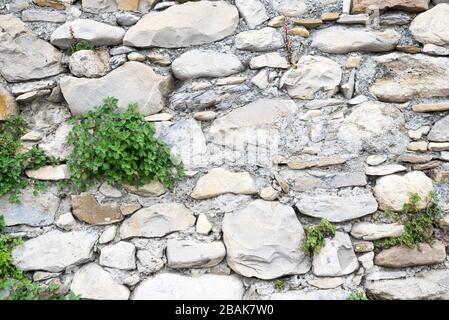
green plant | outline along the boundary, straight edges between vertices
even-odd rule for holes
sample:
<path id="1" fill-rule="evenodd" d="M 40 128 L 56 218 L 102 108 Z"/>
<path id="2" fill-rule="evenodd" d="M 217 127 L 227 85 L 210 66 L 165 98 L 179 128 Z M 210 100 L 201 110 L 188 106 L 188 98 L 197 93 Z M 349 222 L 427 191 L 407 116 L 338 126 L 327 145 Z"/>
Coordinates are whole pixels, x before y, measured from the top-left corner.
<path id="1" fill-rule="evenodd" d="M 279 291 L 283 291 L 285 288 L 285 283 L 283 279 L 277 279 L 276 281 L 275 279 L 274 286 L 275 290 Z"/>
<path id="2" fill-rule="evenodd" d="M 26 131 L 26 122 L 21 116 L 16 116 L 6 120 L 0 124 L 0 196 L 10 194 L 9 200 L 16 203 L 21 202 L 17 194 L 28 185 L 29 181 L 23 177 L 25 171 L 30 170 L 37 169 L 45 165 L 58 163 L 57 159 L 46 157 L 42 149 L 34 146 L 28 151 L 21 150 L 22 146 L 20 138 Z"/>
<path id="3" fill-rule="evenodd" d="M 442 211 L 438 204 L 436 193 L 432 192 L 426 197 L 424 209 L 420 205 L 423 200 L 418 194 L 412 194 L 409 201 L 403 205 L 403 209 L 397 217 L 397 221 L 403 223 L 405 231 L 399 237 L 392 237 L 376 241 L 376 246 L 378 247 L 389 248 L 394 246 L 403 245 L 409 247 L 414 247 L 423 242 L 431 244 L 432 242 L 433 229 L 437 224 L 442 215 Z"/>
<path id="4" fill-rule="evenodd" d="M 321 219 L 319 226 L 308 227 L 304 229 L 306 234 L 305 239 L 302 245 L 303 250 L 307 253 L 311 255 L 319 253 L 322 248 L 325 244 L 325 238 L 335 236 L 336 227 L 332 224 L 326 219 Z"/>
<path id="5" fill-rule="evenodd" d="M 81 50 L 90 50 L 94 49 L 94 46 L 92 42 L 87 40 L 81 40 L 76 38 L 74 31 L 72 27 L 70 27 L 69 30 L 71 39 L 71 43 L 69 47 L 67 48 L 66 53 L 69 57 L 70 56 L 74 53 Z"/>
<path id="6" fill-rule="evenodd" d="M 347 298 L 346 300 L 369 300 L 364 292 L 352 292 Z"/>
<path id="7" fill-rule="evenodd" d="M 112 97 L 104 99 L 104 104 L 87 113 L 72 119 L 73 127 L 68 139 L 69 143 L 74 144 L 74 149 L 68 160 L 68 167 L 71 173 L 71 180 L 74 188 L 84 190 L 96 180 L 106 180 L 109 184 L 126 183 L 137 187 L 154 180 L 158 180 L 169 188 L 173 186 L 175 182 L 184 176 L 183 163 L 170 155 L 170 151 L 166 144 L 157 138 L 153 124 L 145 121 L 143 116 L 136 111 L 137 105 L 129 105 L 127 112 L 117 113 L 117 104 L 118 100 Z"/>

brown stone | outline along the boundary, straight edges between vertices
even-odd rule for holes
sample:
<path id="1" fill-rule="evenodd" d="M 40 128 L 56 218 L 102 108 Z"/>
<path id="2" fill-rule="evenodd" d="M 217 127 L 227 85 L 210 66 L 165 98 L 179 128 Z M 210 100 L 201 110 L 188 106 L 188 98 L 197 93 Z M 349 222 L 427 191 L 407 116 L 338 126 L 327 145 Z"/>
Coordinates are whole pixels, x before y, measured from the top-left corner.
<path id="1" fill-rule="evenodd" d="M 396 50 L 401 52 L 413 54 L 421 53 L 422 51 L 422 49 L 418 47 L 410 45 L 398 45 L 397 47 L 396 45 Z"/>
<path id="2" fill-rule="evenodd" d="M 1 86 L 0 87 L 0 121 L 6 119 L 11 116 L 19 114 L 18 113 L 18 108 L 14 98 L 8 91 Z"/>
<path id="3" fill-rule="evenodd" d="M 118 0 L 117 2 L 118 8 L 119 10 L 132 11 L 136 11 L 138 10 L 139 0 Z"/>
<path id="4" fill-rule="evenodd" d="M 381 251 L 375 258 L 375 264 L 380 266 L 387 267 L 397 268 L 436 264 L 444 262 L 446 258 L 446 252 L 444 244 L 440 241 L 436 241 L 431 245 L 425 243 L 419 244 L 418 247 L 411 248 L 404 246 L 397 246 Z"/>
<path id="5" fill-rule="evenodd" d="M 431 103 L 427 104 L 418 104 L 414 106 L 413 107 L 413 111 L 418 112 L 435 112 L 448 111 L 449 109 L 449 103 Z"/>
<path id="6" fill-rule="evenodd" d="M 352 13 L 365 13 L 367 8 L 370 6 L 378 6 L 379 9 L 394 9 L 407 11 L 412 12 L 420 12 L 425 11 L 429 9 L 429 4 L 430 0 L 353 0 L 352 5 Z"/>
<path id="7" fill-rule="evenodd" d="M 400 155 L 397 160 L 399 162 L 404 162 L 416 164 L 422 163 L 426 163 L 432 160 L 434 156 L 426 154 L 421 154 L 405 153 L 401 155 Z"/>
<path id="8" fill-rule="evenodd" d="M 289 191 L 289 186 L 288 181 L 277 172 L 274 172 L 274 176 L 276 180 L 277 181 L 281 188 L 284 193 L 288 193 Z"/>
<path id="9" fill-rule="evenodd" d="M 434 170 L 432 173 L 432 177 L 435 182 L 440 183 L 449 183 L 449 171 L 443 170 Z"/>
<path id="10" fill-rule="evenodd" d="M 128 204 L 123 204 L 120 206 L 120 210 L 122 214 L 122 215 L 126 216 L 132 214 L 138 210 L 142 207 L 139 203 L 130 203 Z"/>
<path id="11" fill-rule="evenodd" d="M 110 224 L 123 220 L 123 217 L 120 211 L 118 206 L 111 204 L 99 204 L 93 195 L 87 193 L 83 193 L 79 195 L 72 195 L 72 204 L 73 214 L 80 220 L 89 224 L 97 225 L 101 225 Z"/>
<path id="12" fill-rule="evenodd" d="M 296 27 L 288 30 L 288 34 L 294 36 L 300 36 L 306 38 L 310 37 L 309 36 L 309 31 L 303 27 Z"/>
<path id="13" fill-rule="evenodd" d="M 163 184 L 158 181 L 153 181 L 151 182 L 146 184 L 140 187 L 136 187 L 126 184 L 123 185 L 124 187 L 128 192 L 136 194 L 143 197 L 158 197 L 165 193 L 167 191 L 166 190 Z"/>
<path id="14" fill-rule="evenodd" d="M 307 28 L 315 28 L 321 26 L 323 22 L 321 19 L 299 19 L 294 21 L 295 23 L 295 24 L 303 26 Z"/>
<path id="15" fill-rule="evenodd" d="M 436 168 L 440 166 L 441 164 L 441 162 L 437 160 L 435 160 L 427 163 L 421 164 L 417 164 L 412 166 L 413 170 L 417 170 L 421 171 L 424 170 L 428 170 Z"/>
<path id="16" fill-rule="evenodd" d="M 63 1 L 59 0 L 33 0 L 33 4 L 34 3 L 39 6 L 52 7 L 50 8 L 59 9 L 63 9 L 65 8 L 65 4 Z"/>
<path id="17" fill-rule="evenodd" d="M 339 19 L 340 13 L 336 12 L 326 12 L 321 15 L 321 20 L 324 21 L 335 21 Z"/>
<path id="18" fill-rule="evenodd" d="M 315 167 L 324 167 L 334 165 L 344 164 L 347 160 L 339 156 L 335 156 L 333 157 L 325 158 L 307 159 L 303 159 L 299 158 L 290 160 L 287 164 L 289 168 L 297 170 L 310 168 Z"/>

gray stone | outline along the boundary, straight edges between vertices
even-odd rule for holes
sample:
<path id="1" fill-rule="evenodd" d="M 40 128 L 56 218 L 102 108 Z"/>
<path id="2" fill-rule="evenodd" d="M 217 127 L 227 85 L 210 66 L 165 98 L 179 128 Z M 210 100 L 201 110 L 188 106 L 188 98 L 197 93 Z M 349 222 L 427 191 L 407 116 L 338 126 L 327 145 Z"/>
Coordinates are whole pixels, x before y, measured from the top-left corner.
<path id="1" fill-rule="evenodd" d="M 115 244 L 106 246 L 101 249 L 101 255 L 100 253 L 99 263 L 104 266 L 114 268 L 126 270 L 131 270 L 136 268 L 136 259 L 135 255 L 136 253 L 136 249 L 134 245 L 125 241 L 121 241 Z"/>
<path id="2" fill-rule="evenodd" d="M 69 156 L 73 150 L 73 146 L 68 144 L 68 137 L 73 127 L 73 126 L 67 123 L 64 123 L 58 127 L 54 134 L 46 136 L 39 144 L 39 146 L 45 153 L 49 157 L 53 157 L 58 158 L 62 161 L 66 160 Z"/>
<path id="3" fill-rule="evenodd" d="M 139 47 L 154 47 L 173 48 L 186 47 L 208 43 L 220 40 L 234 33 L 239 20 L 237 8 L 224 1 L 201 1 L 199 2 L 188 2 L 180 5 L 172 6 L 165 10 L 160 12 L 153 12 L 144 16 L 139 22 L 128 30 L 123 41 L 124 45 Z"/>
<path id="4" fill-rule="evenodd" d="M 65 77 L 61 79 L 60 84 L 63 95 L 68 104 L 70 109 L 73 114 L 78 114 L 92 110 L 97 106 L 102 105 L 104 98 L 112 96 L 118 99 L 118 106 L 120 111 L 126 111 L 129 104 L 136 103 L 138 106 L 137 110 L 144 115 L 150 115 L 158 112 L 163 108 L 166 95 L 171 91 L 172 83 L 172 78 L 169 76 L 162 76 L 155 73 L 152 68 L 141 63 L 137 62 L 129 62 L 101 78 L 97 79 L 76 78 L 72 77 Z M 78 93 L 83 91 L 83 96 Z"/>
<path id="5" fill-rule="evenodd" d="M 228 76 L 244 70 L 244 67 L 236 55 L 212 51 L 210 50 L 192 50 L 183 54 L 172 62 L 172 70 L 174 75 L 177 79 L 184 80 L 206 77 L 207 78 L 214 78 Z"/>
<path id="6" fill-rule="evenodd" d="M 11 203 L 9 200 L 9 195 L 2 196 L 0 199 L 0 213 L 3 215 L 6 226 L 11 226 L 24 224 L 31 226 L 46 226 L 52 224 L 57 210 L 58 210 L 60 203 L 60 198 L 49 192 L 42 193 L 37 197 L 33 197 L 33 190 L 28 188 L 22 191 L 19 195 L 22 204 Z"/>
<path id="7" fill-rule="evenodd" d="M 269 298 L 271 300 L 346 300 L 350 293 L 349 291 L 344 290 L 340 288 L 335 289 L 311 290 L 296 290 L 279 293 L 272 294 Z"/>
<path id="8" fill-rule="evenodd" d="M 41 10 L 30 9 L 22 11 L 22 21 L 25 22 L 44 22 L 57 23 L 61 23 L 65 22 L 66 19 L 64 14 L 57 12 Z"/>
<path id="9" fill-rule="evenodd" d="M 50 42 L 54 45 L 62 49 L 68 48 L 72 42 L 72 34 L 78 40 L 85 40 L 89 41 L 96 46 L 120 45 L 125 34 L 125 30 L 121 28 L 92 20 L 86 19 L 78 19 L 76 20 L 67 22 L 55 30 L 51 35 Z"/>
<path id="10" fill-rule="evenodd" d="M 438 142 L 449 142 L 449 116 L 445 116 L 445 117 L 435 123 L 432 127 L 428 135 L 427 136 L 428 140 Z"/>
<path id="11" fill-rule="evenodd" d="M 269 19 L 265 8 L 263 3 L 258 0 L 236 0 L 235 4 L 239 10 L 240 14 L 245 20 L 247 25 L 252 29 L 256 27 Z"/>
<path id="12" fill-rule="evenodd" d="M 163 300 L 167 299 L 172 300 L 241 300 L 244 292 L 244 288 L 242 283 L 239 278 L 234 275 L 233 276 L 208 274 L 197 276 L 189 276 L 172 273 L 160 273 L 141 282 L 134 291 L 132 300 Z"/>
<path id="13" fill-rule="evenodd" d="M 365 240 L 376 240 L 384 238 L 393 237 L 397 237 L 401 235 L 405 230 L 404 226 L 400 224 L 396 223 L 390 224 L 380 224 L 364 222 L 354 224 L 351 230 L 351 235 L 355 238 Z"/>
<path id="14" fill-rule="evenodd" d="M 332 222 L 341 222 L 354 219 L 376 212 L 378 206 L 376 200 L 371 193 L 366 193 L 364 194 L 349 196 L 337 196 L 322 194 L 324 195 L 310 196 L 303 197 L 296 205 L 299 211 L 303 214 L 318 218 L 325 218 Z"/>
<path id="15" fill-rule="evenodd" d="M 123 285 L 116 282 L 109 273 L 97 264 L 95 263 L 91 263 L 84 266 L 75 273 L 70 288 L 73 293 L 79 295 L 84 299 L 103 300 L 127 300 L 130 294 L 129 290 Z"/>
<path id="16" fill-rule="evenodd" d="M 161 204 L 156 204 L 150 207 L 139 210 L 123 222 L 120 228 L 120 235 L 122 239 L 125 239 L 135 237 L 145 237 L 150 238 L 157 237 L 161 237 L 172 232 L 184 230 L 194 225 L 195 219 L 191 211 L 181 204 L 175 203 L 163 203 Z"/>
<path id="17" fill-rule="evenodd" d="M 110 58 L 107 50 L 81 50 L 74 53 L 70 56 L 69 63 L 69 67 L 72 74 L 77 77 L 81 77 L 94 78 L 103 76 L 107 74 L 111 69 L 109 63 Z"/>
<path id="18" fill-rule="evenodd" d="M 306 273 L 310 268 L 310 261 L 301 248 L 301 244 L 304 238 L 304 230 L 291 207 L 275 202 L 260 200 L 255 200 L 243 209 L 225 215 L 222 226 L 223 236 L 227 251 L 227 262 L 230 268 L 242 275 L 248 277 L 256 277 L 262 279 L 273 279 L 285 275 Z"/>
<path id="19" fill-rule="evenodd" d="M 10 82 L 17 82 L 44 78 L 59 74 L 64 70 L 60 63 L 61 57 L 61 53 L 51 45 L 45 41 L 40 39 L 18 18 L 11 15 L 0 15 L 0 73 L 4 79 Z"/>
<path id="20" fill-rule="evenodd" d="M 275 68 L 287 69 L 289 66 L 289 64 L 286 58 L 282 56 L 277 52 L 271 52 L 273 53 L 268 53 L 258 56 L 255 57 L 250 60 L 250 68 L 253 69 L 258 69 L 266 67 Z"/>
<path id="21" fill-rule="evenodd" d="M 305 1 L 303 0 L 272 0 L 271 2 L 275 10 L 280 14 L 289 17 L 294 17 L 303 15 L 307 10 L 307 6 Z"/>
<path id="22" fill-rule="evenodd" d="M 12 253 L 14 265 L 21 269 L 26 271 L 33 270 L 43 270 L 53 272 L 59 272 L 70 266 L 81 264 L 91 259 L 93 255 L 93 248 L 98 238 L 98 233 L 90 231 L 80 231 L 62 232 L 57 230 L 53 230 L 42 235 L 27 241 L 22 245 L 15 247 Z"/>
<path id="23" fill-rule="evenodd" d="M 315 47 L 324 52 L 329 53 L 346 53 L 358 51 L 361 52 L 381 52 L 390 51 L 394 49 L 402 36 L 396 31 L 391 29 L 383 31 L 369 31 L 365 29 L 357 28 L 346 28 L 337 26 L 323 29 L 316 32 L 313 37 L 311 46 Z"/>
<path id="24" fill-rule="evenodd" d="M 388 164 L 384 165 L 376 166 L 371 166 L 366 168 L 366 175 L 373 176 L 383 176 L 388 175 L 399 172 L 405 171 L 408 169 L 407 168 L 401 165 L 393 164 Z"/>
<path id="25" fill-rule="evenodd" d="M 220 241 L 216 241 L 209 243 L 200 242 L 192 240 L 182 240 L 170 239 L 167 243 L 167 251 L 166 251 L 168 266 L 175 269 L 182 268 L 203 268 L 212 267 L 220 263 L 226 255 L 226 250 L 224 244 Z"/>
<path id="26" fill-rule="evenodd" d="M 320 276 L 340 276 L 349 274 L 355 271 L 359 266 L 357 258 L 353 249 L 351 241 L 347 233 L 337 232 L 334 237 L 325 239 L 325 245 L 318 254 L 314 254 L 312 265 L 312 270 L 315 275 Z"/>
<path id="27" fill-rule="evenodd" d="M 55 222 L 55 225 L 64 230 L 68 231 L 72 229 L 76 224 L 76 221 L 71 212 L 68 212 L 64 214 L 61 214 Z"/>
<path id="28" fill-rule="evenodd" d="M 442 263 L 446 260 L 446 249 L 444 243 L 437 241 L 432 244 L 422 243 L 415 247 L 411 248 L 403 246 L 398 246 L 383 250 L 375 256 L 375 264 L 380 266 L 394 268 L 400 268 L 425 265 L 430 265 Z"/>
<path id="29" fill-rule="evenodd" d="M 236 35 L 235 40 L 235 44 L 236 48 L 241 50 L 258 51 L 270 51 L 278 49 L 284 47 L 284 41 L 282 35 L 280 31 L 274 28 L 267 27 L 257 30 L 253 30 L 241 32 Z"/>
<path id="30" fill-rule="evenodd" d="M 329 97 L 334 95 L 337 91 L 342 78 L 342 73 L 340 65 L 332 60 L 331 59 L 319 56 L 303 56 L 298 62 L 298 67 L 295 69 L 291 69 L 286 72 L 281 79 L 280 84 L 280 88 L 285 87 L 288 93 L 292 98 L 307 99 L 313 99 L 316 93 L 322 91 Z"/>

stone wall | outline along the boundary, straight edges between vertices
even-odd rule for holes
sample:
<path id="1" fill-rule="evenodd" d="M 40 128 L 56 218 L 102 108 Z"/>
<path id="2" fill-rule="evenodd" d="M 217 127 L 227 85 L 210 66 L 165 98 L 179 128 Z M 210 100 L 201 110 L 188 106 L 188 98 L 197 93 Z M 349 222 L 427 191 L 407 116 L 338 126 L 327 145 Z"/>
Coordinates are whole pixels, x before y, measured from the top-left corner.
<path id="1" fill-rule="evenodd" d="M 179 1 L 133 0 L 0 0 L 0 120 L 19 112 L 26 117 L 30 130 L 22 139 L 27 147 L 37 144 L 49 154 L 66 159 L 71 149 L 65 142 L 71 127 L 66 121 L 73 115 L 94 109 L 106 96 L 116 96 L 122 109 L 130 103 L 138 103 L 140 112 L 156 125 L 158 135 L 183 159 L 188 177 L 170 191 L 157 182 L 139 188 L 98 185 L 79 195 L 58 191 L 56 181 L 69 177 L 65 165 L 27 173 L 32 178 L 52 181 L 49 191 L 36 198 L 28 188 L 21 194 L 22 205 L 8 203 L 7 197 L 0 198 L 0 212 L 4 215 L 8 231 L 27 240 L 13 252 L 15 264 L 40 282 L 55 282 L 87 299 L 208 299 L 345 299 L 353 292 L 365 292 L 373 299 L 447 299 L 449 278 L 445 229 L 449 224 L 443 219 L 432 246 L 423 244 L 419 250 L 399 247 L 381 251 L 374 249 L 373 240 L 402 234 L 404 227 L 385 218 L 383 210 L 400 210 L 412 192 L 424 196 L 435 189 L 444 212 L 449 211 L 449 116 L 449 33 L 448 29 L 449 5 L 446 0 L 352 0 L 279 0 Z M 316 256 L 310 257 L 301 250 L 305 226 L 316 225 L 323 217 L 336 224 L 337 233 Z M 73 37 L 91 41 L 97 49 L 65 55 Z M 275 288 L 275 279 L 284 279 L 285 289 Z"/>

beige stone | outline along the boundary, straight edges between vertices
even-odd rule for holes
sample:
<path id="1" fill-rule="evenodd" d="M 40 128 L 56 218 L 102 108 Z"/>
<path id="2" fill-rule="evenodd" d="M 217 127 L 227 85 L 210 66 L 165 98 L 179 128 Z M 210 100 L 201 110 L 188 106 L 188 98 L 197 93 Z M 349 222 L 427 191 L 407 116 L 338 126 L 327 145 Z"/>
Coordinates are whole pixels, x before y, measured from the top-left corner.
<path id="1" fill-rule="evenodd" d="M 303 26 L 307 28 L 315 28 L 321 26 L 323 22 L 321 19 L 299 19 L 294 21 L 295 24 Z"/>
<path id="2" fill-rule="evenodd" d="M 391 9 L 402 10 L 412 12 L 419 12 L 428 10 L 429 6 L 429 0 L 353 0 L 352 5 L 352 13 L 362 13 L 366 12 L 367 8 L 370 6 L 376 6 L 380 9 Z"/>
<path id="3" fill-rule="evenodd" d="M 14 98 L 7 90 L 0 85 L 0 121 L 5 120 L 10 117 L 18 114 L 18 108 Z"/>
<path id="4" fill-rule="evenodd" d="M 316 167 L 325 167 L 335 165 L 343 164 L 347 161 L 346 159 L 339 156 L 333 156 L 335 157 L 321 158 L 302 159 L 300 158 L 292 159 L 288 161 L 288 167 L 292 169 L 298 170 Z"/>
<path id="5" fill-rule="evenodd" d="M 431 265 L 441 263 L 445 261 L 446 257 L 446 252 L 444 244 L 440 241 L 436 241 L 430 245 L 426 243 L 419 244 L 417 248 L 411 248 L 403 246 L 397 246 L 381 251 L 375 258 L 375 264 L 380 266 L 394 268 L 413 267 L 411 266 Z"/>
<path id="6" fill-rule="evenodd" d="M 324 12 L 321 16 L 321 20 L 326 22 L 335 21 L 339 18 L 340 14 L 339 12 Z"/>
<path id="7" fill-rule="evenodd" d="M 158 181 L 153 181 L 142 185 L 144 186 L 137 187 L 127 184 L 123 185 L 128 192 L 136 194 L 143 197 L 156 197 L 160 196 L 166 192 L 166 190 L 163 184 Z"/>
<path id="8" fill-rule="evenodd" d="M 300 36 L 306 38 L 310 37 L 309 36 L 309 32 L 306 28 L 302 27 L 295 27 L 288 30 L 288 34 L 294 36 Z"/>
<path id="9" fill-rule="evenodd" d="M 73 214 L 80 220 L 89 224 L 100 225 L 109 224 L 117 222 L 123 220 L 123 217 L 117 205 L 109 204 L 99 204 L 93 195 L 84 193 L 79 195 L 72 195 L 72 206 Z"/>
<path id="10" fill-rule="evenodd" d="M 418 112 L 437 112 L 448 111 L 449 109 L 449 103 L 426 103 L 422 104 L 418 104 L 414 106 L 413 107 L 413 111 Z"/>
<path id="11" fill-rule="evenodd" d="M 120 10 L 131 11 L 137 11 L 138 9 L 139 4 L 139 0 L 117 0 L 118 9 Z"/>

